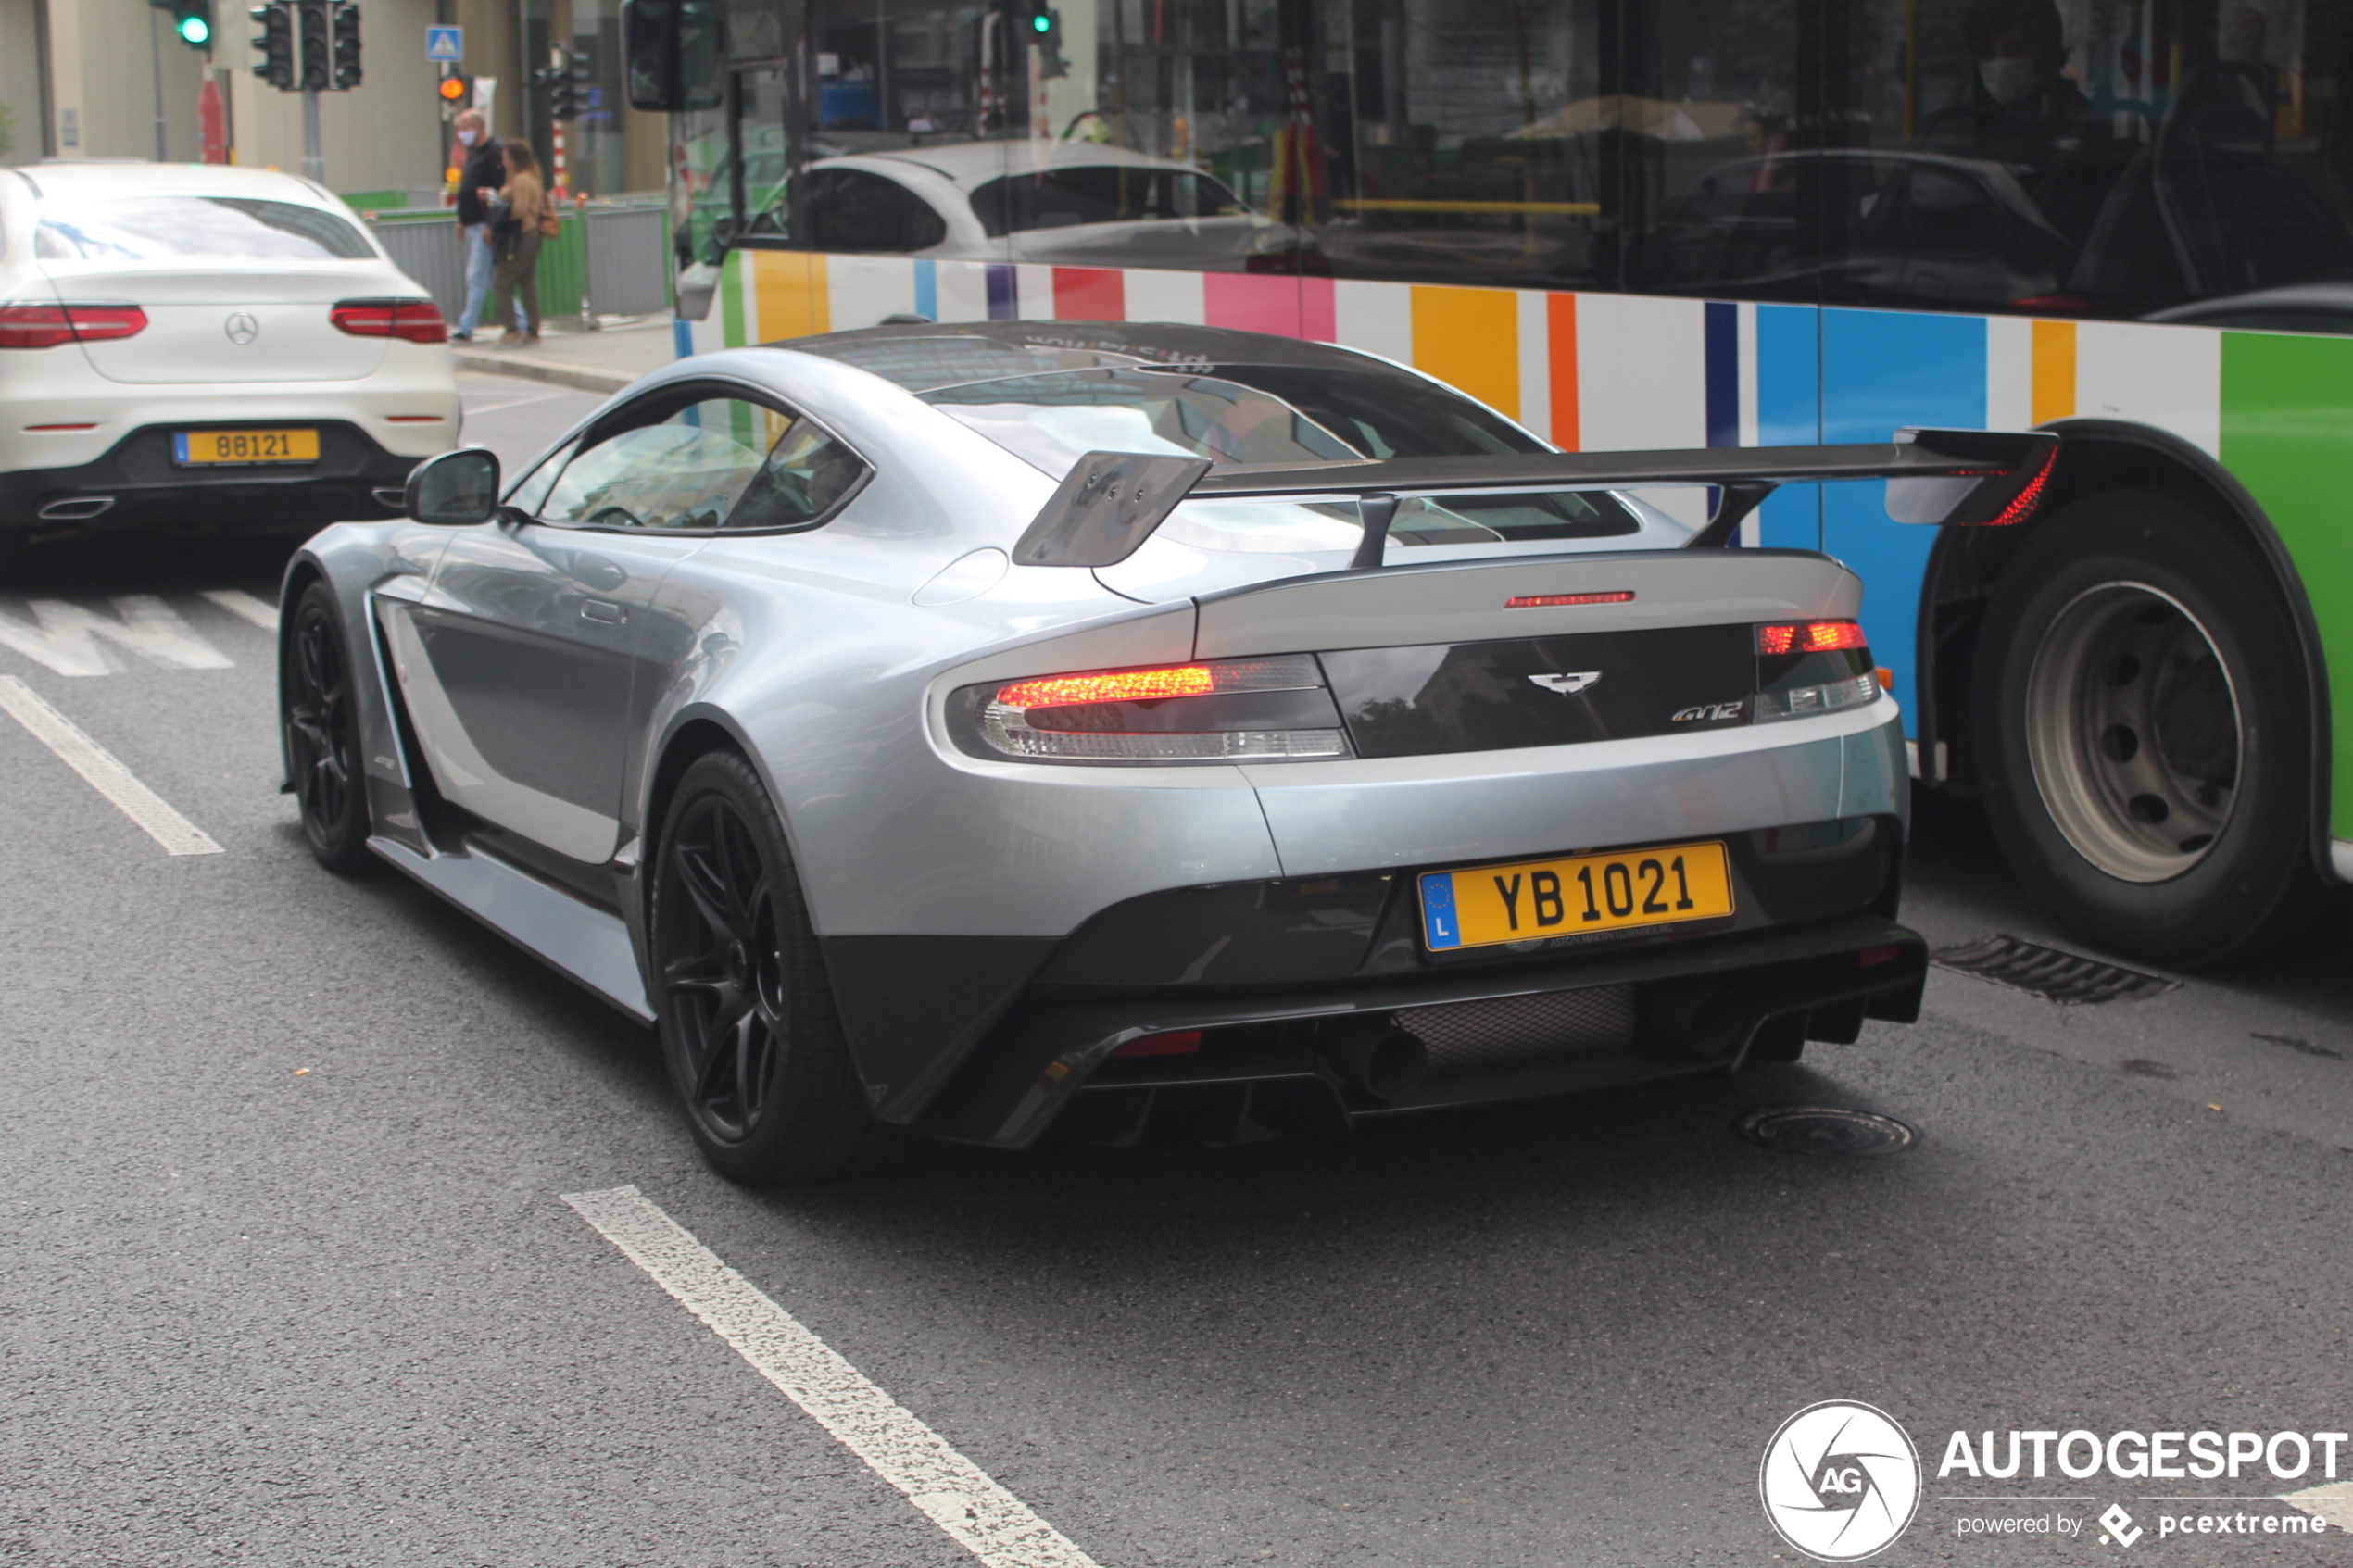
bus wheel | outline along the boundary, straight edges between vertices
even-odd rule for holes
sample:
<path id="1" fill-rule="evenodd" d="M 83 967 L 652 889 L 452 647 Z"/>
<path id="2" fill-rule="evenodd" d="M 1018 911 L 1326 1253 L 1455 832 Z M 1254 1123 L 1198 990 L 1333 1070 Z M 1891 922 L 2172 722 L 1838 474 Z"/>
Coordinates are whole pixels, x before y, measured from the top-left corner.
<path id="1" fill-rule="evenodd" d="M 2113 952 L 2183 968 L 2247 958 L 2290 944 L 2312 929 L 2324 891 L 2309 858 L 2312 802 L 2309 696 L 2300 649 L 2286 609 L 2260 565 L 2205 513 L 2158 490 L 2120 490 L 2082 498 L 2044 522 L 2009 565 L 1980 635 L 1973 718 L 1980 779 L 1993 827 L 2023 889 L 2071 931 Z"/>

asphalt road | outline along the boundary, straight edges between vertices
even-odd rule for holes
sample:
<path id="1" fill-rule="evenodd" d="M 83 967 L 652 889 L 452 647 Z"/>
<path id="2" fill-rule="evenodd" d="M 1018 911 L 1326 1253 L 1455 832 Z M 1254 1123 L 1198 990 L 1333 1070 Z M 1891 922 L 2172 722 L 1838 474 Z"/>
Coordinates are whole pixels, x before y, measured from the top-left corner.
<path id="1" fill-rule="evenodd" d="M 560 1195 L 631 1185 L 1099 1564 L 1756 1564 L 1791 1560 L 1757 1503 L 1758 1456 L 1783 1418 L 1820 1399 L 1864 1399 L 1894 1414 L 1927 1452 L 1927 1500 L 1882 1562 L 2353 1562 L 2353 1536 L 2158 1538 L 2156 1512 L 2281 1508 L 2142 1500 L 2281 1492 L 2315 1483 L 1976 1482 L 1933 1474 L 1954 1429 L 2344 1431 L 2353 1418 L 2353 920 L 2264 972 L 2197 978 L 2152 999 L 2070 1008 L 1940 971 L 1925 1021 L 1746 1076 L 1391 1124 L 1337 1144 L 946 1154 L 891 1177 L 780 1194 L 737 1190 L 699 1165 L 645 1034 L 389 872 L 341 881 L 313 865 L 277 784 L 271 636 L 206 589 L 271 598 L 283 550 L 187 545 L 59 552 L 0 592 L 0 676 L 22 681 L 220 846 L 220 854 L 171 856 L 16 721 L 0 713 L 0 1561 L 48 1563 L 952 1564 L 975 1559 L 583 1221 Z M 2024 907 L 1965 803 L 1923 805 L 1907 915 L 1941 945 L 2004 932 L 2073 948 Z M 1881 1110 L 1922 1129 L 1915 1148 L 1872 1160 L 1768 1153 L 1730 1131 L 1758 1103 Z M 24 652 L 44 602 L 110 618 L 134 595 L 156 595 L 186 632 L 177 664 L 94 641 L 103 673 L 68 675 Z M 471 434 L 519 458 L 596 400 L 532 384 L 468 377 Z M 2130 1549 L 2082 1537 L 1957 1537 L 1960 1517 L 2094 1515 L 2119 1501 L 2150 1529 Z M 2086 1501 L 1986 1504 L 1945 1499 L 2045 1493 Z"/>

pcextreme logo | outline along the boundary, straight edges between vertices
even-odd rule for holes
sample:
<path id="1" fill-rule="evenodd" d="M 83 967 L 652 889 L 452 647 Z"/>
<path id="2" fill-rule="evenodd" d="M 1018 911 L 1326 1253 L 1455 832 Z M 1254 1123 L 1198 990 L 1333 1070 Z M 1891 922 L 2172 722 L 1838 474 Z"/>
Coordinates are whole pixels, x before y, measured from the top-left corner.
<path id="1" fill-rule="evenodd" d="M 1849 1562 L 1870 1557 L 1894 1543 L 1912 1522 L 1921 1497 L 1922 1468 L 1915 1445 L 1898 1424 L 1873 1406 L 1832 1399 L 1805 1408 L 1783 1423 L 1768 1444 L 1759 1470 L 1759 1496 L 1771 1526 L 1792 1548 L 1820 1562 Z"/>

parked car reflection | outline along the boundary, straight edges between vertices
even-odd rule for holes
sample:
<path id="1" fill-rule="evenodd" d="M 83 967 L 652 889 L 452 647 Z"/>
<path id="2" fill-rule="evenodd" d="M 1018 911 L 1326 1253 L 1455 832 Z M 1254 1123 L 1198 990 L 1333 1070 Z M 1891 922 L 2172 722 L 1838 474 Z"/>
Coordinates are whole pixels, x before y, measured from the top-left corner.
<path id="1" fill-rule="evenodd" d="M 1219 180 L 1189 165 L 1098 144 L 968 142 L 826 157 L 812 163 L 800 173 L 800 233 L 791 236 L 784 191 L 750 231 L 786 234 L 811 249 L 976 260 L 1214 270 L 1243 270 L 1252 258 L 1289 249 L 1288 229 L 1255 212 Z"/>
<path id="2" fill-rule="evenodd" d="M 1712 169 L 1668 206 L 1646 240 L 1639 264 L 1651 287 L 1673 292 L 1714 290 L 1798 299 L 1867 304 L 2024 305 L 2063 290 L 2077 262 L 2078 248 L 2045 219 L 2012 172 L 2000 164 L 1932 154 L 1831 150 L 1749 157 Z"/>

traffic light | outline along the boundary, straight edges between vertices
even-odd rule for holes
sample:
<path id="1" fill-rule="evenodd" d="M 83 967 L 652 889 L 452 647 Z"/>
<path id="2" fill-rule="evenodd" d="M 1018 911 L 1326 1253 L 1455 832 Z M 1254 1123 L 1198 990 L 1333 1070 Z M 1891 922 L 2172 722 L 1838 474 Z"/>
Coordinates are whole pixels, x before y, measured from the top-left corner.
<path id="1" fill-rule="evenodd" d="M 533 81 L 548 94 L 548 117 L 551 121 L 569 121 L 577 118 L 581 112 L 583 79 L 573 65 L 545 67 L 533 73 Z M 570 57 L 575 64 L 584 58 L 573 54 Z"/>
<path id="2" fill-rule="evenodd" d="M 152 7 L 169 11 L 172 14 L 174 33 L 185 44 L 202 53 L 210 54 L 212 45 L 213 25 L 211 0 L 149 0 Z"/>
<path id="3" fill-rule="evenodd" d="M 297 21 L 297 56 L 296 85 L 305 91 L 326 91 L 332 87 L 333 56 L 330 0 L 295 0 Z"/>
<path id="4" fill-rule="evenodd" d="M 349 90 L 359 86 L 362 81 L 359 6 L 354 0 L 333 0 L 331 16 L 333 58 L 332 67 L 332 84 L 334 90 Z"/>
<path id="5" fill-rule="evenodd" d="M 184 43 L 202 53 L 210 54 L 213 30 L 211 0 L 149 0 L 151 7 L 171 13 L 174 34 Z"/>
<path id="6" fill-rule="evenodd" d="M 472 78 L 464 74 L 455 66 L 444 63 L 441 68 L 443 74 L 436 83 L 437 96 L 446 112 L 453 115 L 471 106 L 472 94 Z"/>
<path id="7" fill-rule="evenodd" d="M 1028 42 L 1038 47 L 1040 53 L 1040 75 L 1046 78 L 1058 78 L 1067 74 L 1067 62 L 1062 53 L 1062 21 L 1058 8 L 1034 1 L 1028 16 Z"/>
<path id="8" fill-rule="evenodd" d="M 273 88 L 289 92 L 296 86 L 293 22 L 289 0 L 271 0 L 271 3 L 252 7 L 248 14 L 253 23 L 264 31 L 251 40 L 252 47 L 263 57 L 253 68 L 254 74 Z"/>

